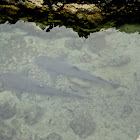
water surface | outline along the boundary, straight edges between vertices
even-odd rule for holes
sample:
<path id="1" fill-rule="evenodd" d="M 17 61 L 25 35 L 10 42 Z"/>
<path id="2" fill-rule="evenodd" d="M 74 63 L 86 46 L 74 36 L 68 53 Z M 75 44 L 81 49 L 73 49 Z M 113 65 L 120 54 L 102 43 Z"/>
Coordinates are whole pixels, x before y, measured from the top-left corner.
<path id="1" fill-rule="evenodd" d="M 98 32 L 91 33 L 88 39 L 80 38 L 72 29 L 68 29 L 63 26 L 54 28 L 49 32 L 45 32 L 33 23 L 19 21 L 15 24 L 9 26 L 8 22 L 0 25 L 0 133 L 0 139 L 9 140 L 53 140 L 51 139 L 60 140 L 83 140 L 81 139 L 88 140 L 98 139 L 109 140 L 129 140 L 136 139 L 140 133 L 140 97 L 139 93 L 140 83 L 140 44 L 139 42 L 140 36 L 138 32 L 130 33 L 121 32 L 115 28 L 111 28 L 106 30 L 103 29 Z M 50 63 L 46 64 L 46 59 L 40 62 L 46 69 L 41 68 L 36 64 L 35 59 L 40 56 L 45 56 L 49 57 L 49 60 L 55 59 L 59 62 L 63 63 L 62 67 L 71 66 L 66 70 L 71 73 L 75 68 L 83 72 L 78 78 L 73 72 L 70 77 L 56 61 L 52 64 L 56 66 L 56 71 L 51 72 L 52 68 L 48 70 L 47 66 L 51 67 Z M 83 78 L 84 72 L 89 73 L 100 79 L 97 83 Z M 111 86 L 107 83 L 117 84 L 121 86 L 115 87 Z M 72 96 L 67 96 L 67 94 L 72 94 Z M 84 97 L 82 99 L 76 97 Z"/>

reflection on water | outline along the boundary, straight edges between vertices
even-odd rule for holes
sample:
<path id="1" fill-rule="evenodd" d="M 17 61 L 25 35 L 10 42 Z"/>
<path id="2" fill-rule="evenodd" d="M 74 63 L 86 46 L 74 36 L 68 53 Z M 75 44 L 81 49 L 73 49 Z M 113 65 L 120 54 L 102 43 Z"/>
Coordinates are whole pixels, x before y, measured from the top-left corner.
<path id="1" fill-rule="evenodd" d="M 119 27 L 117 28 L 122 32 L 131 33 L 135 33 L 136 32 L 140 33 L 140 24 L 126 24 L 122 25 Z"/>
<path id="2" fill-rule="evenodd" d="M 140 127 L 140 97 L 139 92 L 140 78 L 139 41 L 140 36 L 138 33 L 128 34 L 119 31 L 114 28 L 111 28 L 107 30 L 101 30 L 100 32 L 92 33 L 88 39 L 79 38 L 77 34 L 70 29 L 66 29 L 65 27 L 57 27 L 52 29 L 51 32 L 45 32 L 40 29 L 33 23 L 25 23 L 20 21 L 13 25 L 10 25 L 6 23 L 0 25 L 0 105 L 0 139 L 9 140 L 65 140 L 63 139 L 72 140 L 79 140 L 83 139 L 88 140 L 98 139 L 109 140 L 117 140 L 121 139 L 126 140 L 130 140 L 135 139 L 140 133 L 139 129 Z"/>

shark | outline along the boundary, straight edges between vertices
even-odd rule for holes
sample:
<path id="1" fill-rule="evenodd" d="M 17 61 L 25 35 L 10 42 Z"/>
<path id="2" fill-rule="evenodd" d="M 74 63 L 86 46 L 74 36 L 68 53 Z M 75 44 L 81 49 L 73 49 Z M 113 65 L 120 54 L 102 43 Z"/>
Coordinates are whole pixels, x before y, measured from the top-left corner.
<path id="1" fill-rule="evenodd" d="M 81 70 L 81 69 L 77 67 L 67 63 L 64 59 L 65 57 L 63 56 L 55 58 L 49 57 L 50 56 L 46 56 L 40 55 L 42 56 L 37 56 L 35 59 L 35 64 L 40 68 L 48 72 L 49 74 L 50 72 L 50 76 L 53 82 L 55 82 L 56 79 L 59 74 L 60 74 L 73 77 L 83 79 L 81 80 L 85 80 L 100 84 L 107 85 L 108 85 L 114 88 L 123 87 L 128 88 L 119 84 L 114 83 L 110 81 L 104 79 L 100 77 L 94 75 L 87 71 Z"/>
<path id="2" fill-rule="evenodd" d="M 9 72 L 7 73 L 1 73 L 0 76 L 0 81 L 1 85 L 4 90 L 10 90 L 15 92 L 17 96 L 17 98 L 21 100 L 21 97 L 22 93 L 30 93 L 34 94 L 34 93 L 43 95 L 56 96 L 67 97 L 71 98 L 86 99 L 92 99 L 90 98 L 79 95 L 76 94 L 72 92 L 69 92 L 63 91 L 54 87 L 49 86 L 42 82 L 36 79 L 28 77 L 24 75 L 18 74 L 20 73 Z"/>

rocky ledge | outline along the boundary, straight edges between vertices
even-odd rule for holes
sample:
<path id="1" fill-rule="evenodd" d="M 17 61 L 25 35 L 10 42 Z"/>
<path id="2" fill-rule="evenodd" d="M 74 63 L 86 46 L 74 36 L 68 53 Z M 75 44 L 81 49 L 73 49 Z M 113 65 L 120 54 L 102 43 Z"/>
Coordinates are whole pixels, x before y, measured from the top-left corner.
<path id="1" fill-rule="evenodd" d="M 73 26 L 72 27 L 76 32 L 76 30 L 84 32 L 91 32 L 91 28 L 94 32 L 95 31 L 99 30 L 104 23 L 108 23 L 108 21 L 113 19 L 114 18 L 118 20 L 120 22 L 126 21 L 130 22 L 136 19 L 138 22 L 140 17 L 139 4 L 140 6 L 139 1 L 134 0 L 135 2 L 134 4 L 132 0 L 131 0 L 132 2 L 123 2 L 126 0 L 122 0 L 121 3 L 118 2 L 119 0 L 115 4 L 116 0 L 105 0 L 105 2 L 102 2 L 102 0 L 96 2 L 96 0 L 95 1 L 96 4 L 90 3 L 84 1 L 84 3 L 80 2 L 81 3 L 66 3 L 57 1 L 53 2 L 52 0 L 47 0 L 50 4 L 46 3 L 42 0 L 1 0 L 0 3 L 0 23 L 4 20 L 16 20 L 14 21 L 21 19 L 29 21 L 39 22 L 43 24 L 41 26 L 42 30 L 47 25 L 55 26 L 60 25 L 64 25 L 67 27 Z M 113 24 L 110 26 L 115 26 L 114 23 L 110 23 Z"/>
<path id="2" fill-rule="evenodd" d="M 94 4 L 76 4 L 78 3 L 63 4 L 62 2 L 58 2 L 54 4 L 51 5 L 51 10 L 49 5 L 45 5 L 43 0 L 23 0 L 25 1 L 19 0 L 2 0 L 2 2 L 0 2 L 0 10 L 3 14 L 7 13 L 7 15 L 17 15 L 25 13 L 31 14 L 30 12 L 39 14 L 39 13 L 43 14 L 46 13 L 53 14 L 62 15 L 66 18 L 73 17 L 73 19 L 81 19 L 89 21 L 93 23 L 102 20 L 101 9 L 100 9 Z"/>

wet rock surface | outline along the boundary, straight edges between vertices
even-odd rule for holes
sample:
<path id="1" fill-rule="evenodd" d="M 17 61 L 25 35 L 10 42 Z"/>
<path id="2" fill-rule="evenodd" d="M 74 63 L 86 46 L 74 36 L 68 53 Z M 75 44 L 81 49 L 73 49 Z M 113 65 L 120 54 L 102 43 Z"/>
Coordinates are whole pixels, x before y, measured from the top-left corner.
<path id="1" fill-rule="evenodd" d="M 89 4 L 91 5 L 85 4 L 81 4 L 73 3 L 71 4 L 65 4 L 64 9 L 67 9 L 65 10 L 70 11 L 74 14 L 79 11 L 88 11 L 90 13 L 94 13 L 98 11 L 98 12 L 101 11 L 100 9 L 95 6 L 95 4 Z"/>
<path id="2" fill-rule="evenodd" d="M 91 115 L 84 115 L 79 117 L 78 117 L 73 120 L 70 122 L 70 126 L 75 134 L 82 138 L 86 138 L 94 133 L 95 129 L 96 129 L 96 125 Z"/>

